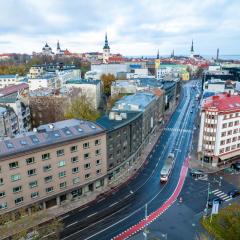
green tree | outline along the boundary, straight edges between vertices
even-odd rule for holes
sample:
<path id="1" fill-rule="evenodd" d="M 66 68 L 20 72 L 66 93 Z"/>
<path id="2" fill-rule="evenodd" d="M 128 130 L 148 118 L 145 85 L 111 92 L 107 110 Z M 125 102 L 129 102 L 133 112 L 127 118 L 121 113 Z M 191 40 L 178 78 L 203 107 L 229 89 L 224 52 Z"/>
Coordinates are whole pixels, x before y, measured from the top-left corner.
<path id="1" fill-rule="evenodd" d="M 112 95 L 111 94 L 111 87 L 112 83 L 116 80 L 115 76 L 112 74 L 104 74 L 102 75 L 101 76 L 101 80 L 103 84 L 103 92 L 108 96 Z"/>
<path id="2" fill-rule="evenodd" d="M 206 230 L 216 238 L 214 239 L 221 240 L 227 240 L 231 239 L 232 240 L 236 240 L 240 239 L 240 203 L 235 203 L 230 206 L 224 208 L 220 210 L 218 214 L 214 215 L 213 214 L 212 221 L 210 217 L 203 219 L 202 218 L 202 223 Z"/>
<path id="3" fill-rule="evenodd" d="M 98 111 L 94 109 L 94 108 L 91 103 L 86 96 L 82 94 L 82 95 L 75 97 L 70 104 L 65 114 L 65 118 L 68 119 L 74 118 L 86 120 L 94 121 L 100 117 L 100 115 Z"/>

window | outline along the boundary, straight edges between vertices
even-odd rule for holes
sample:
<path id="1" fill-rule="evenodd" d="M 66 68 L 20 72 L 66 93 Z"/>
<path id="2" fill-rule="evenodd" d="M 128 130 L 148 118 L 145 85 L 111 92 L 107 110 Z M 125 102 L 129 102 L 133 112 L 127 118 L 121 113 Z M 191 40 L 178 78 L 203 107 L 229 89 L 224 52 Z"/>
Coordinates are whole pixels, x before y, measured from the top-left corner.
<path id="1" fill-rule="evenodd" d="M 224 145 L 225 144 L 225 140 L 222 140 L 220 143 L 220 145 Z"/>
<path id="2" fill-rule="evenodd" d="M 85 174 L 85 179 L 86 179 L 90 178 L 90 174 L 88 173 L 89 174 Z"/>
<path id="3" fill-rule="evenodd" d="M 65 160 L 62 160 L 58 162 L 58 167 L 62 167 L 66 165 L 66 164 Z"/>
<path id="4" fill-rule="evenodd" d="M 225 148 L 226 153 L 228 151 L 230 151 L 230 147 L 229 146 Z"/>
<path id="5" fill-rule="evenodd" d="M 95 154 L 96 156 L 101 154 L 101 149 L 97 149 L 96 151 L 95 149 Z"/>
<path id="6" fill-rule="evenodd" d="M 48 193 L 53 192 L 53 187 L 49 187 L 47 188 L 46 189 L 47 194 Z"/>
<path id="7" fill-rule="evenodd" d="M 71 152 L 76 152 L 77 150 L 77 146 L 72 146 L 70 149 Z"/>
<path id="8" fill-rule="evenodd" d="M 63 182 L 59 184 L 60 189 L 66 188 L 67 184 L 67 182 Z"/>
<path id="9" fill-rule="evenodd" d="M 43 171 L 46 172 L 51 170 L 52 169 L 51 164 L 49 164 L 44 166 L 43 167 Z"/>
<path id="10" fill-rule="evenodd" d="M 36 175 L 36 169 L 32 169 L 28 170 L 28 176 L 31 176 Z"/>
<path id="11" fill-rule="evenodd" d="M 33 198 L 33 199 L 38 197 L 39 196 L 39 192 L 35 192 L 31 193 L 31 198 Z"/>
<path id="12" fill-rule="evenodd" d="M 17 193 L 22 191 L 22 186 L 18 186 L 13 188 L 13 193 Z"/>
<path id="13" fill-rule="evenodd" d="M 87 142 L 83 144 L 83 147 L 84 149 L 89 148 L 89 142 Z"/>
<path id="14" fill-rule="evenodd" d="M 219 152 L 220 154 L 224 153 L 224 148 L 221 148 Z"/>
<path id="15" fill-rule="evenodd" d="M 20 174 L 13 174 L 15 175 L 11 175 L 11 181 L 17 181 L 21 179 L 21 178 Z"/>
<path id="16" fill-rule="evenodd" d="M 5 191 L 1 191 L 3 192 L 0 192 L 0 198 L 2 198 L 6 196 Z"/>
<path id="17" fill-rule="evenodd" d="M 19 167 L 18 162 L 11 162 L 13 163 L 9 163 L 9 167 L 10 169 L 14 169 Z"/>
<path id="18" fill-rule="evenodd" d="M 80 182 L 80 178 L 79 177 L 75 177 L 74 179 L 73 177 L 73 184 L 76 184 Z"/>
<path id="19" fill-rule="evenodd" d="M 232 135 L 232 130 L 229 130 L 228 133 L 228 135 Z"/>
<path id="20" fill-rule="evenodd" d="M 228 127 L 232 127 L 233 126 L 233 122 L 229 122 L 228 125 Z"/>
<path id="21" fill-rule="evenodd" d="M 73 168 L 72 169 L 72 173 L 74 174 L 79 172 L 79 168 L 77 167 Z"/>
<path id="22" fill-rule="evenodd" d="M 101 160 L 96 160 L 96 165 L 100 165 L 101 164 Z"/>
<path id="23" fill-rule="evenodd" d="M 3 178 L 0 178 L 0 186 L 4 184 Z"/>
<path id="24" fill-rule="evenodd" d="M 22 203 L 23 201 L 23 197 L 20 197 L 15 199 L 15 204 L 17 205 Z"/>
<path id="25" fill-rule="evenodd" d="M 71 162 L 74 163 L 78 162 L 78 157 L 76 156 L 71 158 Z"/>
<path id="26" fill-rule="evenodd" d="M 95 139 L 95 146 L 98 145 L 102 144 L 101 143 L 101 139 L 97 139 L 96 141 Z"/>
<path id="27" fill-rule="evenodd" d="M 46 153 L 42 155 L 42 160 L 46 160 L 50 159 L 50 153 Z"/>
<path id="28" fill-rule="evenodd" d="M 7 202 L 3 202 L 5 203 L 0 203 L 0 210 L 6 209 L 7 207 Z"/>
<path id="29" fill-rule="evenodd" d="M 227 123 L 223 123 L 225 124 L 222 124 L 222 128 L 226 128 L 227 127 Z"/>
<path id="30" fill-rule="evenodd" d="M 84 164 L 84 169 L 89 169 L 91 167 L 90 163 L 86 163 L 88 164 Z"/>
<path id="31" fill-rule="evenodd" d="M 101 169 L 98 169 L 96 172 L 97 175 L 101 174 Z"/>
<path id="32" fill-rule="evenodd" d="M 85 153 L 84 155 L 84 159 L 88 159 L 90 155 L 89 153 Z"/>
<path id="33" fill-rule="evenodd" d="M 235 126 L 239 125 L 239 121 L 235 121 L 234 124 Z"/>
<path id="34" fill-rule="evenodd" d="M 235 134 L 238 133 L 238 129 L 234 129 L 233 133 Z"/>
<path id="35" fill-rule="evenodd" d="M 62 178 L 66 176 L 66 171 L 61 171 L 63 172 L 59 172 L 59 178 Z"/>
<path id="36" fill-rule="evenodd" d="M 229 143 L 231 143 L 231 139 L 229 139 L 231 138 L 227 139 L 226 143 L 227 141 L 227 145 Z"/>
<path id="37" fill-rule="evenodd" d="M 64 149 L 59 149 L 61 150 L 57 150 L 57 157 L 65 155 L 64 154 Z"/>
<path id="38" fill-rule="evenodd" d="M 50 176 L 45 177 L 44 180 L 46 183 L 51 182 L 53 178 L 51 174 Z"/>
<path id="39" fill-rule="evenodd" d="M 27 165 L 32 164 L 36 161 L 35 160 L 34 157 L 29 157 L 31 158 L 27 158 L 26 161 Z"/>
<path id="40" fill-rule="evenodd" d="M 232 150 L 236 149 L 237 146 L 236 145 L 232 145 L 231 147 L 231 151 Z"/>
<path id="41" fill-rule="evenodd" d="M 39 186 L 38 185 L 38 183 L 36 179 L 35 181 L 33 181 L 29 182 L 29 187 L 32 188 Z"/>
<path id="42" fill-rule="evenodd" d="M 226 132 L 222 132 L 221 135 L 222 137 L 226 136 Z"/>
<path id="43" fill-rule="evenodd" d="M 237 141 L 237 137 L 233 137 L 232 139 L 232 143 L 233 142 Z"/>

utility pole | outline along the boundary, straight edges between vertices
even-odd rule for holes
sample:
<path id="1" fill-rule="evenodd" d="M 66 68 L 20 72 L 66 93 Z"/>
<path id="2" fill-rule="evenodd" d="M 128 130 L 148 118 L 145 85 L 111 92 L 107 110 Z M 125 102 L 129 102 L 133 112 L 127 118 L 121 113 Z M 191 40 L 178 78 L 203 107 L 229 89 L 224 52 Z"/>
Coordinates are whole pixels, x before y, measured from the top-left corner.
<path id="1" fill-rule="evenodd" d="M 210 191 L 210 182 L 208 182 L 208 187 L 207 200 L 205 210 L 205 218 L 207 216 L 208 210 L 208 206 Z"/>

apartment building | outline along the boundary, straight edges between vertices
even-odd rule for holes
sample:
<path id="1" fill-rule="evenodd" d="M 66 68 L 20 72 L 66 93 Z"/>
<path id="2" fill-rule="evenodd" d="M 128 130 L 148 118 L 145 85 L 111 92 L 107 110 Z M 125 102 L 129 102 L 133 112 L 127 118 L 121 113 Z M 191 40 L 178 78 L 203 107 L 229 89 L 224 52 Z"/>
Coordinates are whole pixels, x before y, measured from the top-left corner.
<path id="1" fill-rule="evenodd" d="M 12 108 L 17 116 L 18 125 L 19 131 L 20 133 L 28 131 L 31 129 L 31 119 L 29 105 L 29 89 L 28 84 L 24 83 L 23 83 L 15 85 L 9 86 L 3 89 L 0 89 L 0 104 L 3 106 L 7 106 Z"/>
<path id="2" fill-rule="evenodd" d="M 108 116 L 106 115 L 97 120 L 98 124 L 103 127 L 107 130 L 106 137 L 107 135 L 107 159 L 108 177 L 110 180 L 115 178 L 118 175 L 125 171 L 136 161 L 141 151 L 140 147 L 142 143 L 142 112 L 133 112 L 115 111 L 111 111 Z"/>
<path id="3" fill-rule="evenodd" d="M 201 120 L 199 136 L 198 147 L 198 157 L 202 164 L 209 165 L 215 167 L 223 165 L 232 162 L 237 159 L 239 159 L 240 151 L 240 95 L 231 95 L 228 93 L 223 93 L 207 98 L 203 103 L 201 111 Z"/>
<path id="4" fill-rule="evenodd" d="M 0 213 L 11 212 L 18 211 L 20 207 L 30 210 L 32 206 L 38 206 L 43 209 L 62 204 L 67 201 L 86 195 L 103 190 L 107 183 L 106 175 L 107 171 L 106 156 L 106 134 L 104 129 L 94 123 L 86 121 L 71 119 L 47 125 L 43 125 L 34 131 L 20 135 L 15 138 L 7 139 L 0 142 Z"/>

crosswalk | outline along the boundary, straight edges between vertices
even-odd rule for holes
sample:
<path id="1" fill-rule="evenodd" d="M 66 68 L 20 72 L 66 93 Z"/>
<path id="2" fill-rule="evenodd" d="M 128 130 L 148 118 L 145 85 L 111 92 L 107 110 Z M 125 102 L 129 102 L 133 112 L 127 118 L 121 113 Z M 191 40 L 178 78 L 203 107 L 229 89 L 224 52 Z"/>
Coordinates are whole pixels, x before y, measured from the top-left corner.
<path id="1" fill-rule="evenodd" d="M 178 132 L 183 131 L 181 132 L 191 133 L 192 131 L 193 130 L 186 129 L 172 128 L 164 128 L 164 130 L 169 131 Z"/>
<path id="2" fill-rule="evenodd" d="M 211 192 L 213 193 L 213 194 L 225 201 L 230 201 L 232 198 L 222 191 L 218 189 L 215 190 Z"/>

